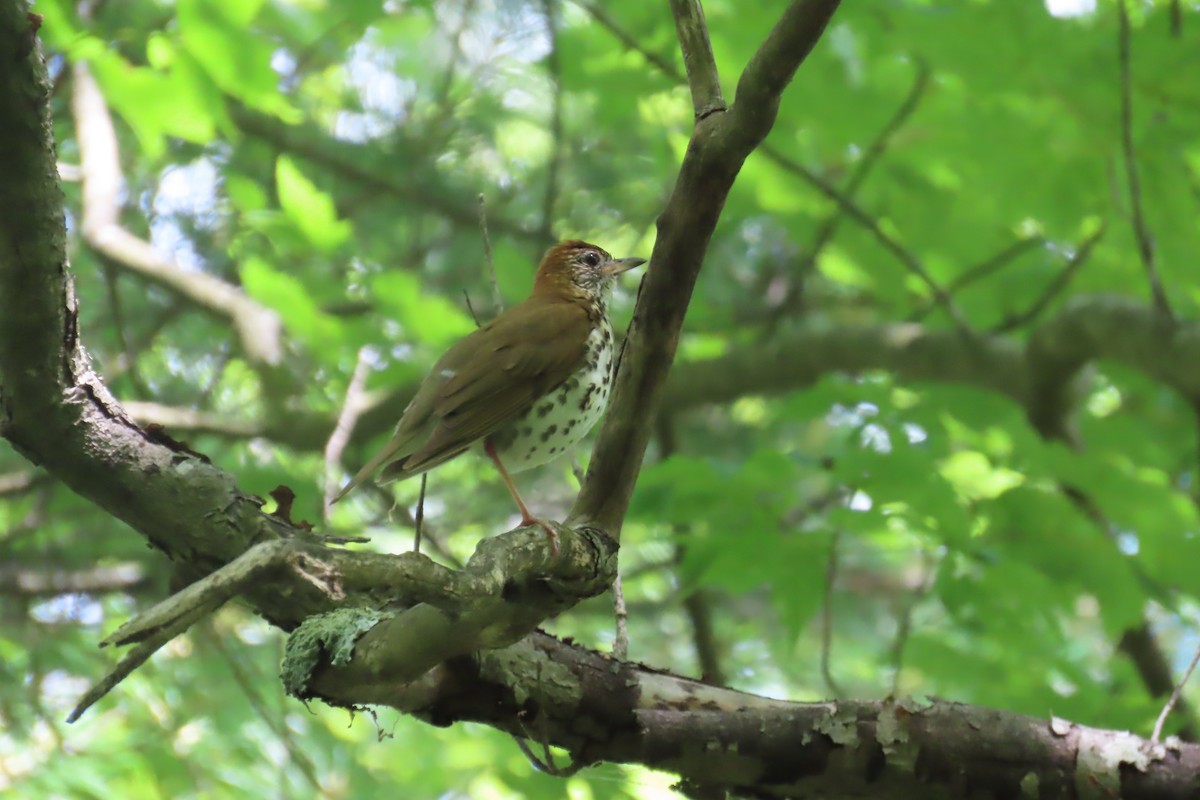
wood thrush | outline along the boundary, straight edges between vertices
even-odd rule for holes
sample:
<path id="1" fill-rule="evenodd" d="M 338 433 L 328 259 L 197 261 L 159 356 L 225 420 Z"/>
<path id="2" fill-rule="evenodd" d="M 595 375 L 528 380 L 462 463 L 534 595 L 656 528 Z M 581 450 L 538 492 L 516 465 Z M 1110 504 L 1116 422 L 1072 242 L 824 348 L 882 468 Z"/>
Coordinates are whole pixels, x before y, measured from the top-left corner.
<path id="1" fill-rule="evenodd" d="M 382 481 L 397 481 L 413 477 L 454 458 L 477 445 L 494 462 L 522 515 L 522 524 L 539 524 L 550 536 L 552 548 L 558 549 L 553 528 L 530 513 L 509 474 L 549 462 L 580 440 L 604 413 L 615 371 L 615 346 L 605 300 L 617 275 L 646 262 L 640 258 L 616 259 L 595 245 L 573 239 L 550 248 L 539 265 L 530 297 L 456 343 L 438 360 L 403 413 L 393 436 L 334 498 L 334 503 L 382 468 Z"/>

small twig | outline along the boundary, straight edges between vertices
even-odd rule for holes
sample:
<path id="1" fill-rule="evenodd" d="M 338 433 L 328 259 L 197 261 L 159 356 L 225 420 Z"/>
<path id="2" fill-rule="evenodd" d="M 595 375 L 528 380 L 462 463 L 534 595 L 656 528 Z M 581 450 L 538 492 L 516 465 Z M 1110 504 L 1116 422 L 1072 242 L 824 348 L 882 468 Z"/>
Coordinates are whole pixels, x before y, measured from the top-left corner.
<path id="1" fill-rule="evenodd" d="M 679 72 L 674 63 L 669 59 L 645 48 L 637 38 L 621 27 L 604 8 L 590 0 L 573 0 L 574 4 L 588 13 L 602 27 L 606 29 L 628 49 L 638 53 L 662 73 L 680 83 L 686 83 L 686 76 Z"/>
<path id="2" fill-rule="evenodd" d="M 832 607 L 832 595 L 837 573 L 841 530 L 835 528 L 831 536 L 828 559 L 826 564 L 821 624 L 820 670 L 823 679 L 835 698 L 843 696 L 842 689 L 833 677 L 830 664 L 831 660 L 833 618 Z"/>
<path id="3" fill-rule="evenodd" d="M 141 377 L 138 360 L 134 351 L 131 347 L 126 330 L 126 321 L 119 286 L 118 266 L 112 259 L 101 254 L 102 270 L 117 348 L 119 355 L 117 362 L 121 363 L 140 399 L 151 397 L 153 393 Z"/>
<path id="4" fill-rule="evenodd" d="M 998 252 L 975 265 L 968 268 L 952 280 L 946 288 L 947 293 L 954 295 L 972 285 L 989 277 L 1010 264 L 1031 249 L 1045 244 L 1046 240 L 1043 236 L 1035 235 L 1015 240 Z M 931 302 L 911 314 L 907 321 L 912 322 L 921 321 L 938 306 Z"/>
<path id="5" fill-rule="evenodd" d="M 503 298 L 500 290 L 494 264 L 494 257 L 488 231 L 486 204 L 485 197 L 481 192 L 478 197 L 479 207 L 479 219 L 485 254 L 485 262 L 486 274 L 491 284 L 493 296 L 493 318 L 499 316 L 504 309 Z M 478 319 L 475 320 L 478 326 Z"/>
<path id="6" fill-rule="evenodd" d="M 1151 738 L 1151 743 L 1158 743 L 1165 721 L 1179 700 L 1184 687 L 1189 680 L 1198 663 L 1200 663 L 1200 648 L 1199 646 L 1188 668 L 1181 679 L 1176 685 L 1170 697 L 1161 711 L 1154 726 Z"/>
<path id="7" fill-rule="evenodd" d="M 893 671 L 892 684 L 890 696 L 895 698 L 899 693 L 904 654 L 911 631 L 912 625 L 912 617 L 916 607 L 932 588 L 937 572 L 935 559 L 926 554 L 926 573 L 917 589 L 901 612 L 899 618 L 896 639 L 893 644 L 891 656 Z"/>
<path id="8" fill-rule="evenodd" d="M 911 88 L 900 105 L 876 136 L 858 162 L 841 193 L 845 198 L 853 198 L 887 149 L 890 141 L 918 107 L 928 85 L 929 69 L 923 61 L 918 60 L 916 75 Z M 796 270 L 795 278 L 790 282 L 787 294 L 768 321 L 767 329 L 773 329 L 787 311 L 794 307 L 802 294 L 805 281 L 812 272 L 821 254 L 833 239 L 841 222 L 846 216 L 845 209 L 840 206 L 825 217 L 815 234 Z"/>
<path id="9" fill-rule="evenodd" d="M 421 546 L 424 517 L 424 507 L 426 494 L 428 473 L 421 473 L 421 479 L 418 500 L 414 520 L 414 540 L 413 551 L 419 554 Z"/>
<path id="10" fill-rule="evenodd" d="M 893 237 L 886 233 L 875 219 L 868 214 L 851 199 L 827 181 L 803 165 L 788 158 L 765 143 L 759 150 L 770 155 L 777 165 L 808 183 L 839 206 L 849 218 L 853 219 L 875 236 L 879 243 L 899 261 L 909 271 L 928 287 L 937 304 L 943 308 L 962 332 L 969 333 L 969 327 L 948 294 L 933 278 L 916 255 L 909 251 Z"/>
<path id="11" fill-rule="evenodd" d="M 337 494 L 340 477 L 338 466 L 345 448 L 364 408 L 363 399 L 370 358 L 370 349 L 365 346 L 358 350 L 356 361 L 334 429 L 326 443 L 324 450 L 325 486 L 323 509 L 323 519 L 328 523 L 333 497 Z"/>
<path id="12" fill-rule="evenodd" d="M 628 611 L 625 604 L 620 575 L 614 581 L 612 585 L 616 630 L 612 651 L 615 658 L 625 660 L 628 656 L 629 645 L 628 622 Z"/>
<path id="13" fill-rule="evenodd" d="M 472 302 L 468 292 L 464 288 L 463 293 L 466 306 L 477 328 L 480 327 L 481 323 Z"/>
<path id="14" fill-rule="evenodd" d="M 1138 252 L 1149 282 L 1153 301 L 1156 308 L 1166 319 L 1175 320 L 1156 267 L 1153 240 L 1145 220 L 1142 201 L 1142 195 L 1132 128 L 1132 108 L 1130 24 L 1126 0 L 1118 0 L 1118 58 L 1120 77 L 1121 105 L 1121 132 L 1123 156 L 1129 193 L 1132 226 L 1138 246 Z"/>
<path id="15" fill-rule="evenodd" d="M 1025 311 L 1008 317 L 991 330 L 995 333 L 1004 333 L 1009 332 L 1034 321 L 1067 286 L 1089 257 L 1095 246 L 1106 232 L 1106 226 L 1102 225 L 1078 246 L 1068 262 L 1049 284 L 1033 304 Z"/>
<path id="16" fill-rule="evenodd" d="M 702 587 L 685 589 L 681 588 L 683 607 L 692 626 L 693 642 L 701 678 L 704 682 L 717 686 L 727 686 L 727 678 L 722 667 L 720 647 L 713 627 L 711 594 Z M 632 579 L 650 572 L 656 572 L 669 567 L 677 574 L 686 556 L 686 547 L 683 543 L 689 540 L 689 527 L 683 523 L 673 522 L 670 527 L 675 544 L 669 562 L 652 562 L 640 565 L 625 573 L 624 577 Z M 675 417 L 663 412 L 659 417 L 655 433 L 659 446 L 659 457 L 660 463 L 678 452 L 678 440 Z"/>
<path id="17" fill-rule="evenodd" d="M 1180 700 L 1183 688 L 1188 682 L 1200 659 L 1200 648 L 1199 646 L 1189 666 L 1182 677 L 1175 685 L 1169 698 L 1162 709 L 1153 728 L 1151 739 L 1152 743 L 1158 743 L 1164 726 L 1167 719 Z M 1194 400 L 1192 406 L 1198 422 L 1200 422 L 1200 400 Z"/>
<path id="18" fill-rule="evenodd" d="M 1028 250 L 1045 244 L 1046 238 L 1040 235 L 1034 235 L 1028 237 L 1017 239 L 1001 250 L 988 258 L 969 268 L 953 279 L 947 287 L 947 291 L 953 293 L 959 292 L 971 285 L 988 277 L 1014 261 Z"/>
<path id="19" fill-rule="evenodd" d="M 174 637 L 174 633 L 163 632 L 138 644 L 121 659 L 117 666 L 83 696 L 68 716 L 66 722 L 71 723 L 76 721 L 93 705 L 101 699 L 153 655 L 160 648 Z M 202 615 L 197 613 L 197 619 Z"/>
<path id="20" fill-rule="evenodd" d="M 538 740 L 533 737 L 522 719 L 518 718 L 518 723 L 526 737 L 513 736 L 514 741 L 522 752 L 534 767 L 540 771 L 556 777 L 569 777 L 576 774 L 588 764 L 580 761 L 575 761 L 564 767 L 560 767 L 555 763 L 552 752 L 550 752 L 547 737 L 543 734 Z M 542 747 L 544 756 L 540 757 L 534 753 L 525 740 L 539 741 Z"/>
<path id="21" fill-rule="evenodd" d="M 423 518 L 421 526 L 421 542 L 444 561 L 456 569 L 460 569 L 464 566 L 462 560 L 446 548 L 429 522 Z M 392 502 L 392 506 L 388 510 L 387 519 L 394 524 L 398 521 L 416 529 L 416 519 L 414 513 L 407 505 L 397 504 L 386 490 L 376 485 L 373 489 L 377 495 Z"/>

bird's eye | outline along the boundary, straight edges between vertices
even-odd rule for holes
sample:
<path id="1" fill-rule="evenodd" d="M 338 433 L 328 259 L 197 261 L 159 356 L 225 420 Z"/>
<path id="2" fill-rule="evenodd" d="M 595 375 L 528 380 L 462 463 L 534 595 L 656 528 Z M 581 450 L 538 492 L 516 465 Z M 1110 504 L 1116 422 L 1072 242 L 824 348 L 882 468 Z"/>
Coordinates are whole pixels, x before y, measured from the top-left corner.
<path id="1" fill-rule="evenodd" d="M 588 252 L 583 255 L 582 260 L 587 266 L 594 267 L 598 266 L 600 262 L 600 256 L 594 252 Z"/>

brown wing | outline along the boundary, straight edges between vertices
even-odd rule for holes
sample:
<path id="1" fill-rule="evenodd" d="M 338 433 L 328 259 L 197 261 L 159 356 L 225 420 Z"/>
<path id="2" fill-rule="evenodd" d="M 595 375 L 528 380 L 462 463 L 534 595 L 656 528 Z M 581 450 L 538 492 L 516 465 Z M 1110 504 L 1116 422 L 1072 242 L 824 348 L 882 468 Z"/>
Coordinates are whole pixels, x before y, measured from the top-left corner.
<path id="1" fill-rule="evenodd" d="M 538 297 L 525 301 L 456 343 L 437 362 L 406 409 L 392 438 L 333 499 L 335 503 L 386 464 L 383 475 L 386 480 L 400 480 L 420 473 L 456 457 L 475 443 L 524 413 L 534 401 L 568 378 L 583 363 L 590 324 L 585 309 L 575 303 Z"/>
<path id="2" fill-rule="evenodd" d="M 495 432 L 527 411 L 535 401 L 569 378 L 583 364 L 590 324 L 586 310 L 577 303 L 547 298 L 532 298 L 496 319 L 486 340 L 486 346 L 473 349 L 460 369 L 441 389 L 431 412 L 438 420 L 427 441 L 405 461 L 402 468 L 406 476 L 425 470 L 445 460 L 443 454 L 460 452 Z"/>

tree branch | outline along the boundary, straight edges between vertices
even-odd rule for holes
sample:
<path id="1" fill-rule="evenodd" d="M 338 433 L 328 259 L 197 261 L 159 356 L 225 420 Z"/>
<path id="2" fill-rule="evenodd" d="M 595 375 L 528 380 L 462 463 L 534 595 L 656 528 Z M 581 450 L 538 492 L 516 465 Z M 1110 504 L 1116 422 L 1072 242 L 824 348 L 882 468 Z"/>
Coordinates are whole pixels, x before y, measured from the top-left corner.
<path id="1" fill-rule="evenodd" d="M 673 361 L 683 321 L 710 240 L 726 198 L 744 160 L 765 137 L 774 121 L 779 94 L 816 42 L 838 4 L 837 0 L 793 0 L 742 76 L 736 100 L 729 113 L 714 113 L 698 119 L 671 196 L 658 222 L 658 236 L 634 312 L 609 408 L 582 488 L 568 520 L 585 520 L 617 536 L 631 496 L 665 382 Z"/>
<path id="2" fill-rule="evenodd" d="M 712 113 L 725 110 L 726 106 L 722 94 L 719 76 L 700 0 L 671 0 L 670 4 L 691 92 L 695 117 L 697 122 Z"/>
<path id="3" fill-rule="evenodd" d="M 1200 764 L 1200 746 L 1171 742 L 1159 746 L 1125 732 L 1092 729 L 1055 718 L 1047 719 L 940 701 L 790 703 L 720 688 L 626 662 L 537 633 L 514 645 L 473 658 L 448 662 L 415 685 L 392 680 L 369 686 L 355 685 L 347 668 L 330 667 L 316 681 L 320 695 L 340 705 L 387 701 L 440 724 L 477 721 L 523 736 L 522 726 L 544 732 L 549 743 L 567 749 L 577 763 L 634 762 L 680 774 L 687 785 L 763 798 L 861 795 L 906 798 L 1021 795 L 1020 786 L 1036 784 L 1041 797 L 1083 796 L 1120 797 L 1129 800 L 1186 796 Z"/>
<path id="4" fill-rule="evenodd" d="M 258 304 L 238 288 L 208 273 L 183 269 L 177 264 L 160 256 L 150 243 L 132 234 L 120 225 L 118 199 L 122 183 L 116 134 L 110 114 L 98 85 L 84 62 L 74 64 L 72 108 L 75 116 L 83 179 L 83 208 L 82 235 L 90 246 L 113 262 L 180 294 L 198 306 L 233 322 L 243 349 L 251 362 L 257 366 L 275 369 L 281 366 L 284 348 L 282 322 L 277 313 Z"/>

